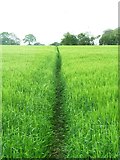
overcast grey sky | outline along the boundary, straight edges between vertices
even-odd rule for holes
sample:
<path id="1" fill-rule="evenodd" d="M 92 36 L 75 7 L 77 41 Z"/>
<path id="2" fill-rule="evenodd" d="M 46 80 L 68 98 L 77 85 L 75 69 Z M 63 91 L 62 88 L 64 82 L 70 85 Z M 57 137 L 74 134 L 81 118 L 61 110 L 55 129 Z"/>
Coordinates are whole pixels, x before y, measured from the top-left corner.
<path id="1" fill-rule="evenodd" d="M 0 0 L 0 16 L 1 21 L 0 28 L 0 32 L 6 31 L 10 32 L 14 32 L 19 38 L 23 39 L 25 35 L 30 33 L 35 35 L 40 43 L 44 43 L 47 44 L 51 43 L 55 41 L 60 41 L 63 36 L 64 33 L 69 32 L 75 34 L 77 34 L 83 32 L 89 32 L 93 35 L 97 36 L 97 35 L 102 33 L 105 30 L 110 28 L 113 29 L 117 27 L 118 25 L 118 1 L 120 0 Z"/>

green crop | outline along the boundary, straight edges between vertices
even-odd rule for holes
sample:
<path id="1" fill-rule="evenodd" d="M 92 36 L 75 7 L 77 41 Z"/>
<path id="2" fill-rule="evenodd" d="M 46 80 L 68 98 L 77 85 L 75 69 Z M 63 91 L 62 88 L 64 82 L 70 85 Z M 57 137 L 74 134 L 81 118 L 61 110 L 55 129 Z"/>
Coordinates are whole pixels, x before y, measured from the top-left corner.
<path id="1" fill-rule="evenodd" d="M 119 133 L 118 126 L 118 57 L 117 52 L 118 48 L 115 46 L 60 46 L 56 51 L 56 48 L 51 46 L 46 47 L 44 46 L 2 46 L 2 54 L 3 52 L 2 61 L 3 62 L 2 69 L 2 126 L 3 130 L 2 137 L 3 158 L 64 158 L 117 158 L 119 153 L 118 146 Z"/>
<path id="2" fill-rule="evenodd" d="M 3 119 L 2 118 L 3 126 L 3 153 L 4 157 L 9 158 L 18 158 L 22 157 L 27 158 L 33 157 L 34 158 L 43 158 L 48 156 L 50 146 L 52 137 L 52 128 L 50 120 L 52 116 L 52 108 L 54 101 L 54 94 L 53 75 L 53 71 L 55 60 L 55 49 L 52 47 L 39 47 L 9 46 L 4 46 L 3 49 L 3 101 L 2 105 Z"/>
<path id="3" fill-rule="evenodd" d="M 113 46 L 86 46 L 74 47 L 59 47 L 60 49 L 63 64 L 62 65 L 62 70 L 66 84 L 65 93 L 65 99 L 64 108 L 67 119 L 67 130 L 65 144 L 66 142 L 65 149 L 67 154 L 67 158 L 85 158 L 89 157 L 96 158 L 114 158 L 118 157 L 118 69 L 118 62 L 117 47 Z"/>

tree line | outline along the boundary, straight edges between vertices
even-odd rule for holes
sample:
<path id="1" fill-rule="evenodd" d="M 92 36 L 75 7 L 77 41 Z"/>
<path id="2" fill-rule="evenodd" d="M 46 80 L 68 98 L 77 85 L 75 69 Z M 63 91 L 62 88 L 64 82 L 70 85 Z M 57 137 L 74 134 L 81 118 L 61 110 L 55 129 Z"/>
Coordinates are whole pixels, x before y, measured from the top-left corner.
<path id="1" fill-rule="evenodd" d="M 95 37 L 90 35 L 89 33 L 81 33 L 77 35 L 72 34 L 68 32 L 63 35 L 63 38 L 62 38 L 60 43 L 56 42 L 55 42 L 50 45 L 95 45 L 95 40 L 98 39 L 99 41 L 99 45 L 116 45 L 120 44 L 120 28 L 118 28 L 113 30 L 111 29 L 105 30 L 102 35 L 99 35 Z M 5 45 L 19 45 L 21 44 L 21 40 L 13 33 L 3 32 L 0 35 L 0 44 Z M 23 42 L 28 44 L 29 45 L 45 45 L 38 42 L 37 42 L 36 38 L 33 34 L 29 34 L 24 36 Z"/>
<path id="2" fill-rule="evenodd" d="M 95 37 L 90 35 L 88 34 L 90 33 L 81 33 L 77 35 L 70 34 L 69 32 L 65 34 L 64 35 L 63 39 L 62 39 L 60 44 L 63 45 L 93 45 L 95 44 L 95 40 L 98 39 L 99 41 L 99 45 L 116 45 L 120 44 L 120 28 L 118 28 L 113 30 L 111 29 L 105 30 L 102 35 L 99 35 Z"/>

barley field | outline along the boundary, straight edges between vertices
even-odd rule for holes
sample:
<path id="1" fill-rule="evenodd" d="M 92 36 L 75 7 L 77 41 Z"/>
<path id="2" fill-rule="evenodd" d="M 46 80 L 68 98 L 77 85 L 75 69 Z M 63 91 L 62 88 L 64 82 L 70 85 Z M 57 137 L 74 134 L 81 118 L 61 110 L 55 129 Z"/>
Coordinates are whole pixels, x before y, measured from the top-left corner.
<path id="1" fill-rule="evenodd" d="M 67 125 L 68 131 L 66 134 L 66 143 L 65 147 L 67 154 L 67 158 L 80 158 L 78 157 L 84 158 L 91 157 L 96 158 L 101 157 L 99 158 L 118 157 L 118 62 L 117 47 L 109 46 L 98 46 L 94 47 L 84 46 L 82 47 L 60 47 L 60 50 L 62 58 L 62 70 L 66 84 L 65 93 L 66 100 L 63 106 L 64 108 L 67 119 Z"/>
<path id="2" fill-rule="evenodd" d="M 118 52 L 118 46 L 61 46 L 57 47 L 49 46 L 3 46 L 2 49 L 2 130 L 3 128 L 2 137 L 2 154 L 3 158 L 64 158 L 117 158 L 119 153 L 118 146 L 119 131 L 118 128 Z"/>
<path id="3" fill-rule="evenodd" d="M 3 90 L 2 109 L 3 117 L 2 121 L 3 125 L 3 140 L 2 138 L 3 146 L 3 153 L 4 157 L 11 158 L 22 158 L 20 157 L 28 158 L 32 157 L 43 158 L 47 156 L 49 152 L 49 146 L 52 139 L 52 133 L 50 120 L 52 116 L 52 108 L 54 101 L 54 92 L 53 75 L 53 71 L 55 60 L 55 49 L 51 47 L 38 48 L 36 47 L 8 46 L 3 48 Z"/>

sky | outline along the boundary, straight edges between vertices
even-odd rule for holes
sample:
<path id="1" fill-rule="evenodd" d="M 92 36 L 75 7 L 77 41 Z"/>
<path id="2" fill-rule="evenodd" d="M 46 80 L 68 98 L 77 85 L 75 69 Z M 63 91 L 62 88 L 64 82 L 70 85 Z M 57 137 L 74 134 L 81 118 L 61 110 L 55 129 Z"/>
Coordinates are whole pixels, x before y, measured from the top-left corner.
<path id="1" fill-rule="evenodd" d="M 43 44 L 49 44 L 55 42 L 55 41 L 60 42 L 63 37 L 64 33 L 69 32 L 76 35 L 82 32 L 88 32 L 92 35 L 96 36 L 103 33 L 104 30 L 117 28 L 118 24 L 118 4 L 119 0 L 0 0 L 0 17 L 1 21 L 0 28 L 0 32 L 12 32 L 16 34 L 22 40 L 26 34 L 32 34 L 37 37 L 37 41 Z"/>

